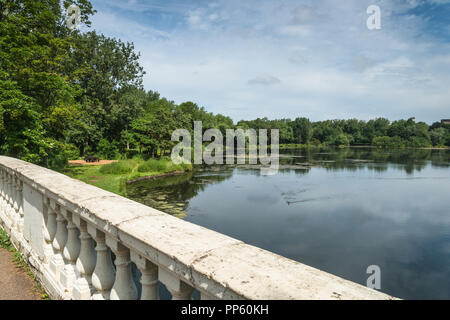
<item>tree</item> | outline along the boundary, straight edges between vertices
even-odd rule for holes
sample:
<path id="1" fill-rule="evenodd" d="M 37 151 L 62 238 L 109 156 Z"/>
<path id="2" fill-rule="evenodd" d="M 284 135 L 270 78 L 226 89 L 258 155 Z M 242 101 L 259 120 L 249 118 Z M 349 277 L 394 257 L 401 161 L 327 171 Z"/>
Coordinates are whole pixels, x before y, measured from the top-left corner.
<path id="1" fill-rule="evenodd" d="M 129 148 L 130 141 L 127 132 L 130 124 L 142 112 L 146 98 L 146 94 L 142 87 L 142 78 L 145 73 L 139 63 L 139 54 L 135 53 L 133 44 L 100 35 L 95 32 L 89 32 L 85 34 L 78 34 L 75 40 L 75 44 L 70 56 L 70 60 L 66 65 L 66 72 L 70 75 L 70 80 L 81 88 L 81 94 L 77 100 L 82 106 L 82 116 L 78 117 L 79 124 L 76 128 L 72 128 L 71 136 L 75 137 L 74 141 L 83 151 L 90 146 L 95 149 L 102 137 L 109 141 L 125 139 L 123 149 Z M 84 141 L 80 140 L 81 135 L 85 137 Z"/>
<path id="2" fill-rule="evenodd" d="M 162 155 L 166 149 L 167 150 L 174 144 L 171 140 L 172 132 L 177 129 L 177 122 L 174 116 L 174 104 L 164 99 L 162 99 L 151 103 L 140 117 L 131 123 L 132 133 L 140 151 L 148 154 L 152 156 L 157 156 L 160 150 Z"/>
<path id="3" fill-rule="evenodd" d="M 41 164 L 49 164 L 60 153 L 73 148 L 64 146 L 66 129 L 71 121 L 77 118 L 80 106 L 76 101 L 78 90 L 77 86 L 72 86 L 66 75 L 64 66 L 68 59 L 70 51 L 73 47 L 74 33 L 67 28 L 64 22 L 64 8 L 58 0 L 39 1 L 27 0 L 16 1 L 3 0 L 0 7 L 0 82 L 1 94 L 0 107 L 2 138 L 2 150 L 5 154 Z M 81 0 L 77 1 L 63 1 L 65 7 L 73 3 L 80 5 L 83 23 L 88 24 L 88 18 L 93 11 L 89 1 Z"/>
<path id="4" fill-rule="evenodd" d="M 435 129 L 430 132 L 430 137 L 433 145 L 436 146 L 440 146 L 445 144 L 448 132 L 447 131 L 447 130 L 442 127 L 440 127 Z"/>
<path id="5" fill-rule="evenodd" d="M 313 131 L 311 123 L 309 119 L 305 118 L 297 118 L 294 120 L 293 131 L 293 136 L 297 143 L 302 144 L 307 144 L 310 142 L 313 135 Z"/>

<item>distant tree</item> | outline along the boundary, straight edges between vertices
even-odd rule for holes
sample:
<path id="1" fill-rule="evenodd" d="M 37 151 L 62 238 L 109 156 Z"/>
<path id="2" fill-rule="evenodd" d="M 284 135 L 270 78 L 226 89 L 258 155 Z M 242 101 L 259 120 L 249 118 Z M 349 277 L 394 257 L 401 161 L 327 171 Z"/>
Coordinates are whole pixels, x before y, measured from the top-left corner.
<path id="1" fill-rule="evenodd" d="M 373 145 L 377 147 L 384 148 L 386 148 L 390 146 L 391 144 L 391 138 L 387 136 L 378 136 L 380 137 L 375 137 L 372 142 Z"/>
<path id="2" fill-rule="evenodd" d="M 294 121 L 293 127 L 293 131 L 294 141 L 296 141 L 296 143 L 303 144 L 309 144 L 313 135 L 313 128 L 311 123 L 309 119 L 305 118 L 296 118 Z"/>
<path id="3" fill-rule="evenodd" d="M 343 133 L 341 133 L 335 137 L 331 143 L 332 144 L 336 146 L 346 146 L 350 145 L 350 141 L 349 137 L 345 134 Z"/>
<path id="4" fill-rule="evenodd" d="M 142 115 L 131 123 L 131 127 L 133 138 L 137 145 L 140 151 L 155 157 L 158 156 L 158 150 L 163 153 L 173 145 L 171 138 L 172 132 L 177 129 L 177 121 L 174 116 L 175 104 L 164 99 L 153 102 L 147 106 Z"/>
<path id="5" fill-rule="evenodd" d="M 446 142 L 447 137 L 448 133 L 446 129 L 442 127 L 440 127 L 435 129 L 430 132 L 430 137 L 433 145 L 435 146 L 444 145 Z"/>

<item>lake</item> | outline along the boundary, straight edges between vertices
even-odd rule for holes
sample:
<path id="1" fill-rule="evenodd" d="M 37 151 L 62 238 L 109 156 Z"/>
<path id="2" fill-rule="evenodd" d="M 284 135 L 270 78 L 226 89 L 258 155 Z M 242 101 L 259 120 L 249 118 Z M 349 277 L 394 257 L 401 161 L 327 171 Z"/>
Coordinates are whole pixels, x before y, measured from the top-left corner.
<path id="1" fill-rule="evenodd" d="M 132 199 L 194 223 L 311 266 L 364 285 L 370 275 L 366 273 L 368 266 L 377 265 L 381 270 L 381 291 L 403 299 L 450 299 L 450 150 L 379 150 L 371 148 L 352 148 L 338 149 L 319 148 L 315 149 L 281 150 L 281 169 L 275 176 L 260 175 L 260 170 L 245 165 L 205 167 L 198 168 L 191 174 L 132 184 L 127 187 L 128 196 Z"/>

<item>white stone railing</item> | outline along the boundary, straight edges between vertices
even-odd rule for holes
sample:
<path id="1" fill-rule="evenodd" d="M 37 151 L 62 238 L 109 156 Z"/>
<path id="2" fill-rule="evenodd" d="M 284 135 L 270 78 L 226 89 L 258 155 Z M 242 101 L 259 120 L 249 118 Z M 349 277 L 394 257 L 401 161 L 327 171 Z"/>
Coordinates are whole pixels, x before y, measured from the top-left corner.
<path id="1" fill-rule="evenodd" d="M 240 241 L 185 221 L 130 200 L 41 167 L 20 160 L 0 156 L 0 224 L 10 236 L 15 247 L 22 252 L 49 295 L 54 299 L 158 299 L 158 282 L 164 283 L 173 299 L 190 299 L 194 288 L 199 291 L 202 299 L 393 299 L 387 295 L 269 252 L 246 244 Z M 142 286 L 140 296 L 130 270 L 133 262 L 142 274 L 140 281 Z M 116 256 L 113 264 L 112 253 Z"/>

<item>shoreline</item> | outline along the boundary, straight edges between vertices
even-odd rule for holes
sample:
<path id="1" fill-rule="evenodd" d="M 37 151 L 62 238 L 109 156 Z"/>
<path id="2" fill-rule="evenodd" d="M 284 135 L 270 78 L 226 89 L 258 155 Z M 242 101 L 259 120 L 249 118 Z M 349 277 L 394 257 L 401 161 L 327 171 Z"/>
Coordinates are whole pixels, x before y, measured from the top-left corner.
<path id="1" fill-rule="evenodd" d="M 86 165 L 79 163 L 68 164 L 66 167 L 58 169 L 57 171 L 70 177 L 122 196 L 126 196 L 126 186 L 139 181 L 151 180 L 166 177 L 184 174 L 188 173 L 192 169 L 176 166 L 171 166 L 163 168 L 151 168 L 145 172 L 139 172 L 138 167 L 144 163 L 143 161 L 128 159 L 129 160 L 118 161 L 118 163 L 124 163 L 124 166 L 128 166 L 132 169 L 128 172 L 100 172 L 104 165 L 97 163 Z M 117 163 L 117 161 L 113 161 L 112 163 Z"/>
<path id="2" fill-rule="evenodd" d="M 351 145 L 349 146 L 344 146 L 344 148 L 367 148 L 376 149 L 397 150 L 411 149 L 414 150 L 450 150 L 450 147 L 413 147 L 391 148 L 387 148 L 379 147 L 372 145 Z M 286 145 L 282 147 L 280 145 L 279 149 L 282 150 L 305 149 L 312 148 L 340 148 L 339 146 L 335 146 L 315 145 Z"/>
<path id="3" fill-rule="evenodd" d="M 162 178 L 174 176 L 181 175 L 188 173 L 190 171 L 175 171 L 173 172 L 166 173 L 162 174 L 158 174 L 149 176 L 146 176 L 135 179 L 128 180 L 124 183 L 129 184 L 130 184 L 142 181 L 153 180 L 160 178 Z"/>

